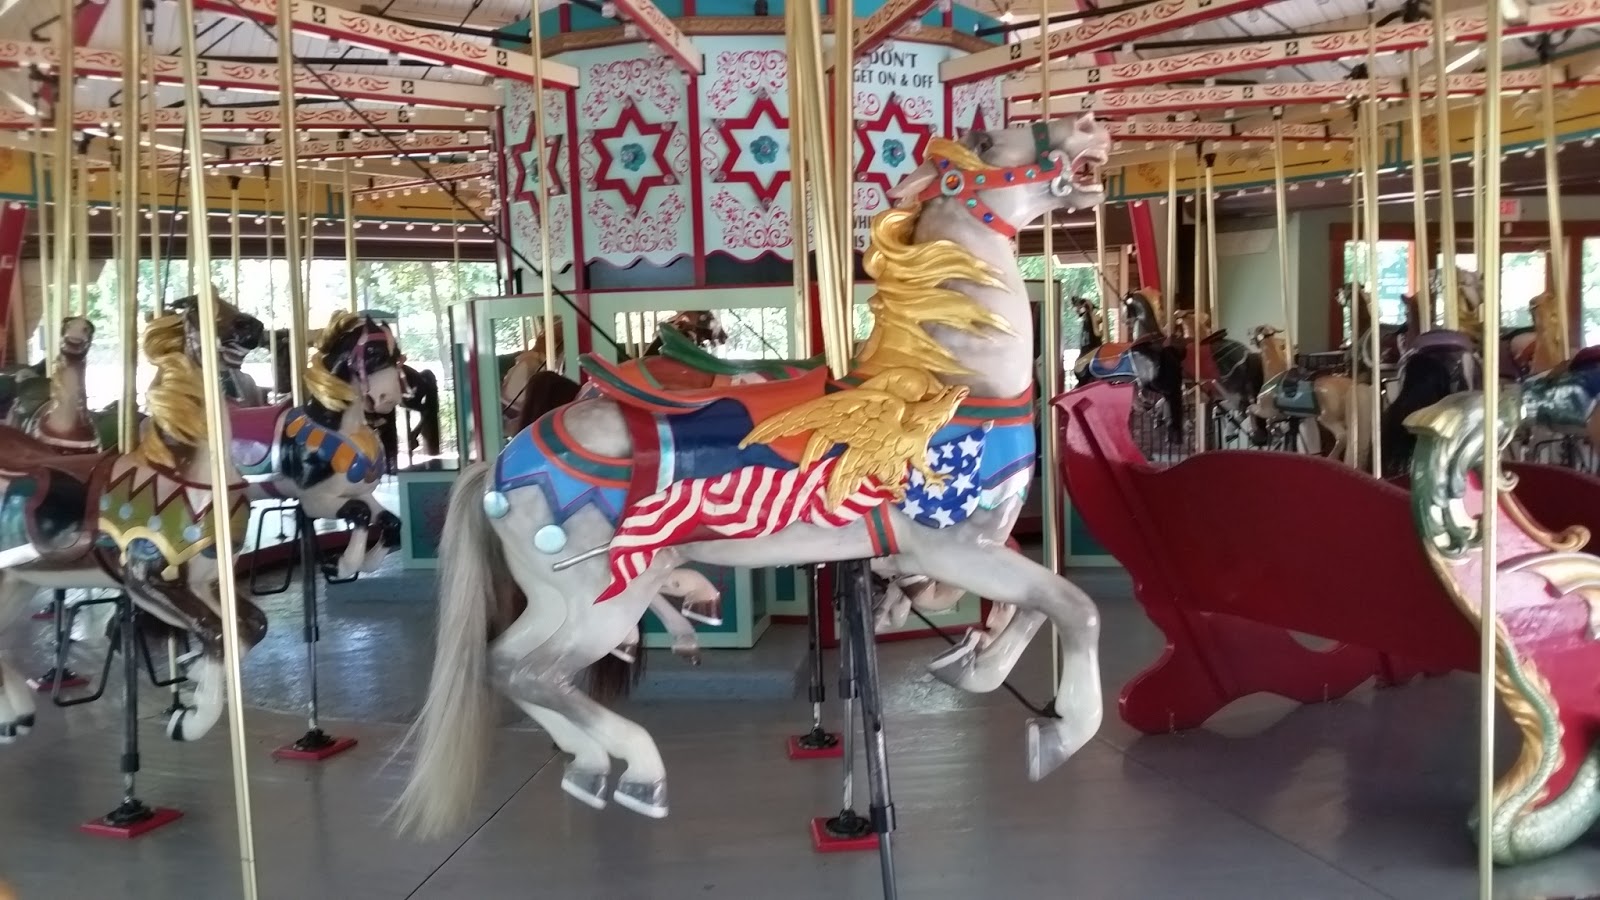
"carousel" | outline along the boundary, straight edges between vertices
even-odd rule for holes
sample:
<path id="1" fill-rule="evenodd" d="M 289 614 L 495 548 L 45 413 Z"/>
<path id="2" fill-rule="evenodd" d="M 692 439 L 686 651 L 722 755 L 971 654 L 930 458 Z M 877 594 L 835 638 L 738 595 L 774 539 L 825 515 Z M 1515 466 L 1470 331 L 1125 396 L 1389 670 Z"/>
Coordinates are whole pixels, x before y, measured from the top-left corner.
<path id="1" fill-rule="evenodd" d="M 0 900 L 94 892 L 123 897 L 703 896 L 1508 897 L 1600 897 L 1600 699 L 1600 192 L 1600 1 L 1144 0 L 1107 7 L 1047 0 L 610 0 L 295 3 L 284 0 L 0 0 L 0 799 Z"/>

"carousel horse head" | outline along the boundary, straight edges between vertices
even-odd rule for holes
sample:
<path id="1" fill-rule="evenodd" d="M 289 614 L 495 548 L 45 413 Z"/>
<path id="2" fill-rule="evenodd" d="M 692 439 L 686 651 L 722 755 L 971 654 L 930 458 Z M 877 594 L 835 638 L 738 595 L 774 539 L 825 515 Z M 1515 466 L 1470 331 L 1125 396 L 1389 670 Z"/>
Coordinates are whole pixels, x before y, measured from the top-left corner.
<path id="1" fill-rule="evenodd" d="M 1281 352 L 1283 344 L 1283 331 L 1275 326 L 1263 324 L 1258 326 L 1252 331 L 1249 341 L 1250 346 L 1258 352 L 1263 352 L 1269 347 L 1276 345 Z"/>
<path id="2" fill-rule="evenodd" d="M 1123 300 L 1123 312 L 1127 322 L 1128 333 L 1134 341 L 1142 338 L 1163 335 L 1164 330 L 1161 318 L 1161 299 L 1158 291 L 1152 288 L 1142 288 L 1126 295 Z"/>
<path id="3" fill-rule="evenodd" d="M 265 344 L 266 336 L 265 327 L 259 319 L 242 311 L 225 299 L 214 287 L 217 307 L 217 334 L 220 345 L 222 364 L 229 368 L 237 368 L 249 353 Z M 196 343 L 195 359 L 198 359 L 199 332 L 198 327 L 198 299 L 194 294 L 175 301 L 170 308 L 171 312 L 183 315 L 193 328 L 193 337 Z"/>
<path id="4" fill-rule="evenodd" d="M 75 316 L 63 319 L 61 327 L 59 349 L 61 356 L 74 360 L 83 360 L 90 350 L 96 329 L 92 321 L 85 317 Z"/>
<path id="5" fill-rule="evenodd" d="M 307 368 L 307 387 L 321 404 L 331 409 L 342 410 L 360 397 L 366 412 L 384 415 L 390 414 L 405 396 L 403 367 L 405 359 L 391 330 L 374 319 L 347 312 L 337 312 L 321 332 L 311 364 Z"/>
<path id="6" fill-rule="evenodd" d="M 706 310 L 692 310 L 679 313 L 659 324 L 661 328 L 673 328 L 688 337 L 700 346 L 714 345 L 719 346 L 727 343 L 728 335 L 713 312 Z"/>
<path id="7" fill-rule="evenodd" d="M 990 131 L 972 130 L 958 141 L 936 139 L 930 143 L 926 160 L 889 193 L 898 205 L 942 203 L 946 208 L 962 210 L 980 224 L 1010 239 L 1018 230 L 1050 211 L 1087 209 L 1102 203 L 1105 196 L 1100 170 L 1110 157 L 1111 133 L 1089 113 L 1075 119 L 1064 119 Z"/>
<path id="8" fill-rule="evenodd" d="M 169 313 L 150 322 L 142 339 L 144 354 L 158 371 L 146 395 L 152 427 L 146 430 L 137 452 L 148 462 L 174 470 L 185 468 L 195 449 L 206 447 L 208 440 L 200 362 L 203 345 L 198 297 L 188 296 L 171 305 Z M 216 335 L 221 346 L 258 347 L 264 332 L 262 322 L 219 298 L 216 303 Z"/>

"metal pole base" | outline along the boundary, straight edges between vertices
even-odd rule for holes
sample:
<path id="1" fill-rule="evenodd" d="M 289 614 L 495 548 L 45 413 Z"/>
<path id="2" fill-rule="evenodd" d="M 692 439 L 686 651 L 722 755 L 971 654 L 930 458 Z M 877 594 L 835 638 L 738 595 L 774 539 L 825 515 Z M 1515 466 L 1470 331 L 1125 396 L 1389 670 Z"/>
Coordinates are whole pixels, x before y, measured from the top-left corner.
<path id="1" fill-rule="evenodd" d="M 870 820 L 857 814 L 852 810 L 842 810 L 839 815 L 832 817 L 818 817 L 811 820 L 810 829 L 814 850 L 821 853 L 872 850 L 879 848 L 879 837 Z"/>
<path id="2" fill-rule="evenodd" d="M 319 728 L 309 730 L 302 738 L 292 744 L 277 748 L 272 753 L 273 758 L 279 760 L 308 761 L 314 762 L 324 760 L 344 752 L 356 746 L 358 742 L 356 738 L 330 736 Z"/>
<path id="3" fill-rule="evenodd" d="M 830 758 L 840 758 L 843 754 L 842 742 L 837 734 L 818 727 L 803 735 L 791 735 L 787 742 L 787 757 L 792 760 L 800 760 Z"/>
<path id="4" fill-rule="evenodd" d="M 135 798 L 128 798 L 113 811 L 102 817 L 80 825 L 80 831 L 92 835 L 125 839 L 132 839 L 155 830 L 182 818 L 183 813 L 176 809 L 161 807 L 152 808 Z"/>

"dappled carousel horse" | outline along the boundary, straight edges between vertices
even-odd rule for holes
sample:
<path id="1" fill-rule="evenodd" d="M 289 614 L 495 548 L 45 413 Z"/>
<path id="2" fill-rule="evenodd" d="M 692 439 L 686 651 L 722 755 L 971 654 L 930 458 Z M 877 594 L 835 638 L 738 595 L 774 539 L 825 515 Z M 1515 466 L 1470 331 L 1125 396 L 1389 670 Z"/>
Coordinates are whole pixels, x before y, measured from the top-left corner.
<path id="1" fill-rule="evenodd" d="M 1110 153 L 1106 127 L 1087 117 L 931 141 L 928 159 L 891 194 L 904 204 L 874 217 L 864 266 L 875 281 L 874 326 L 847 378 L 835 383 L 822 368 L 779 381 L 694 393 L 662 391 L 606 362 L 588 359 L 606 396 L 565 406 L 543 417 L 491 461 L 465 468 L 452 490 L 444 537 L 437 651 L 427 699 L 407 742 L 416 752 L 397 810 L 402 828 L 426 836 L 455 826 L 469 813 L 498 709 L 493 691 L 510 697 L 573 756 L 561 782 L 567 793 L 596 808 L 608 801 L 653 818 L 668 812 L 665 768 L 650 733 L 603 705 L 604 681 L 590 683 L 597 697 L 574 690 L 572 679 L 623 643 L 669 575 L 686 560 L 732 566 L 793 565 L 888 556 L 898 573 L 925 576 L 1020 608 L 1004 633 L 981 651 L 963 644 L 934 661 L 938 677 L 973 691 L 997 688 L 1047 618 L 1061 634 L 1063 663 L 1052 717 L 1028 724 L 1028 774 L 1041 779 L 1090 740 L 1102 721 L 1097 612 L 1087 594 L 1003 544 L 1021 507 L 1034 459 L 1032 326 L 1028 293 L 1014 257 L 1014 234 L 1052 208 L 1088 208 L 1104 199 L 1098 170 Z M 612 756 L 627 766 L 609 792 Z"/>
<path id="2" fill-rule="evenodd" d="M 1170 441 L 1181 444 L 1183 436 L 1182 396 L 1183 390 L 1182 353 L 1167 342 L 1161 321 L 1161 296 L 1154 288 L 1141 288 L 1123 298 L 1123 312 L 1131 340 L 1127 342 L 1096 343 L 1092 352 L 1083 352 L 1074 364 L 1074 374 L 1079 385 L 1100 381 L 1134 381 L 1151 397 L 1160 398 L 1165 404 Z"/>
<path id="3" fill-rule="evenodd" d="M 400 369 L 404 359 L 390 329 L 373 319 L 339 311 L 319 333 L 319 342 L 306 366 L 306 404 L 292 409 L 287 402 L 270 407 L 232 407 L 234 461 L 250 481 L 252 498 L 296 497 L 310 519 L 345 519 L 355 529 L 337 567 L 340 578 L 374 570 L 400 543 L 400 520 L 372 496 L 387 463 L 378 435 L 366 424 L 367 416 L 391 414 L 405 390 Z"/>
<path id="4" fill-rule="evenodd" d="M 1309 419 L 1324 427 L 1335 439 L 1327 455 L 1359 467 L 1371 445 L 1372 389 L 1343 373 L 1308 373 L 1290 363 L 1281 331 L 1273 326 L 1258 326 L 1252 339 L 1260 348 L 1265 382 L 1251 408 L 1252 414 L 1270 423 Z M 1350 440 L 1349 418 L 1352 408 L 1357 419 L 1356 440 Z M 1303 447 L 1309 447 L 1307 429 L 1303 423 L 1299 426 Z"/>
<path id="5" fill-rule="evenodd" d="M 142 347 L 158 372 L 146 395 L 150 416 L 136 450 L 124 456 L 115 452 L 65 455 L 16 429 L 0 428 L 0 630 L 13 626 L 29 598 L 38 590 L 63 587 L 122 589 L 147 613 L 196 637 L 200 650 L 183 663 L 193 694 L 167 721 L 167 735 L 178 740 L 199 739 L 220 719 L 224 698 L 221 605 L 216 593 L 218 555 L 212 523 L 211 451 L 227 444 L 229 435 L 208 435 L 203 406 L 198 313 L 193 308 L 154 320 L 146 329 Z M 31 692 L 13 666 L 0 659 L 0 741 L 31 728 L 35 710 Z M 249 510 L 244 487 L 229 463 L 230 485 L 225 500 L 236 543 L 243 540 Z M 224 341 L 260 332 L 260 322 L 219 301 L 217 330 Z M 246 649 L 259 641 L 266 629 L 265 615 L 243 596 L 239 600 L 241 638 Z M 237 545 L 220 551 L 229 565 Z"/>
<path id="6" fill-rule="evenodd" d="M 93 322 L 84 317 L 70 317 L 62 321 L 60 343 L 54 372 L 48 380 L 49 397 L 37 405 L 27 402 L 33 398 L 21 398 L 11 408 L 7 424 L 20 429 L 41 442 L 65 453 L 95 452 L 101 448 L 101 440 L 87 406 L 86 389 L 87 357 L 92 347 L 95 331 Z"/>

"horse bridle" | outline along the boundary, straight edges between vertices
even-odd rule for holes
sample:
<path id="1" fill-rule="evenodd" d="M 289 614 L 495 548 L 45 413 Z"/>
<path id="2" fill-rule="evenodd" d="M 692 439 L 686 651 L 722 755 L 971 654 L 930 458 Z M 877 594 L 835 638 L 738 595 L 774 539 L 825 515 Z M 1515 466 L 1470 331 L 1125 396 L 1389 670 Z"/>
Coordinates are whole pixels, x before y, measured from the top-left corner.
<path id="1" fill-rule="evenodd" d="M 392 332 L 387 326 L 368 318 L 361 322 L 361 332 L 354 344 L 344 355 L 356 379 L 362 394 L 366 393 L 368 378 L 366 355 L 366 347 L 381 336 L 384 346 L 388 351 L 391 365 L 397 370 L 402 395 L 409 391 L 409 386 L 404 365 L 406 358 L 400 351 L 397 341 Z"/>
<path id="2" fill-rule="evenodd" d="M 953 199 L 987 227 L 1008 238 L 1015 238 L 1019 229 L 995 212 L 980 196 L 984 192 L 1047 182 L 1070 177 L 1072 165 L 1063 165 L 1057 158 L 1062 154 L 1050 145 L 1049 123 L 1041 121 L 1032 125 L 1036 154 L 1036 161 L 1026 165 L 967 170 L 953 164 L 952 160 L 936 152 L 928 154 L 940 173 L 934 182 L 922 190 L 918 197 L 920 203 L 942 197 Z M 1066 193 L 1052 184 L 1052 192 L 1060 196 Z"/>

